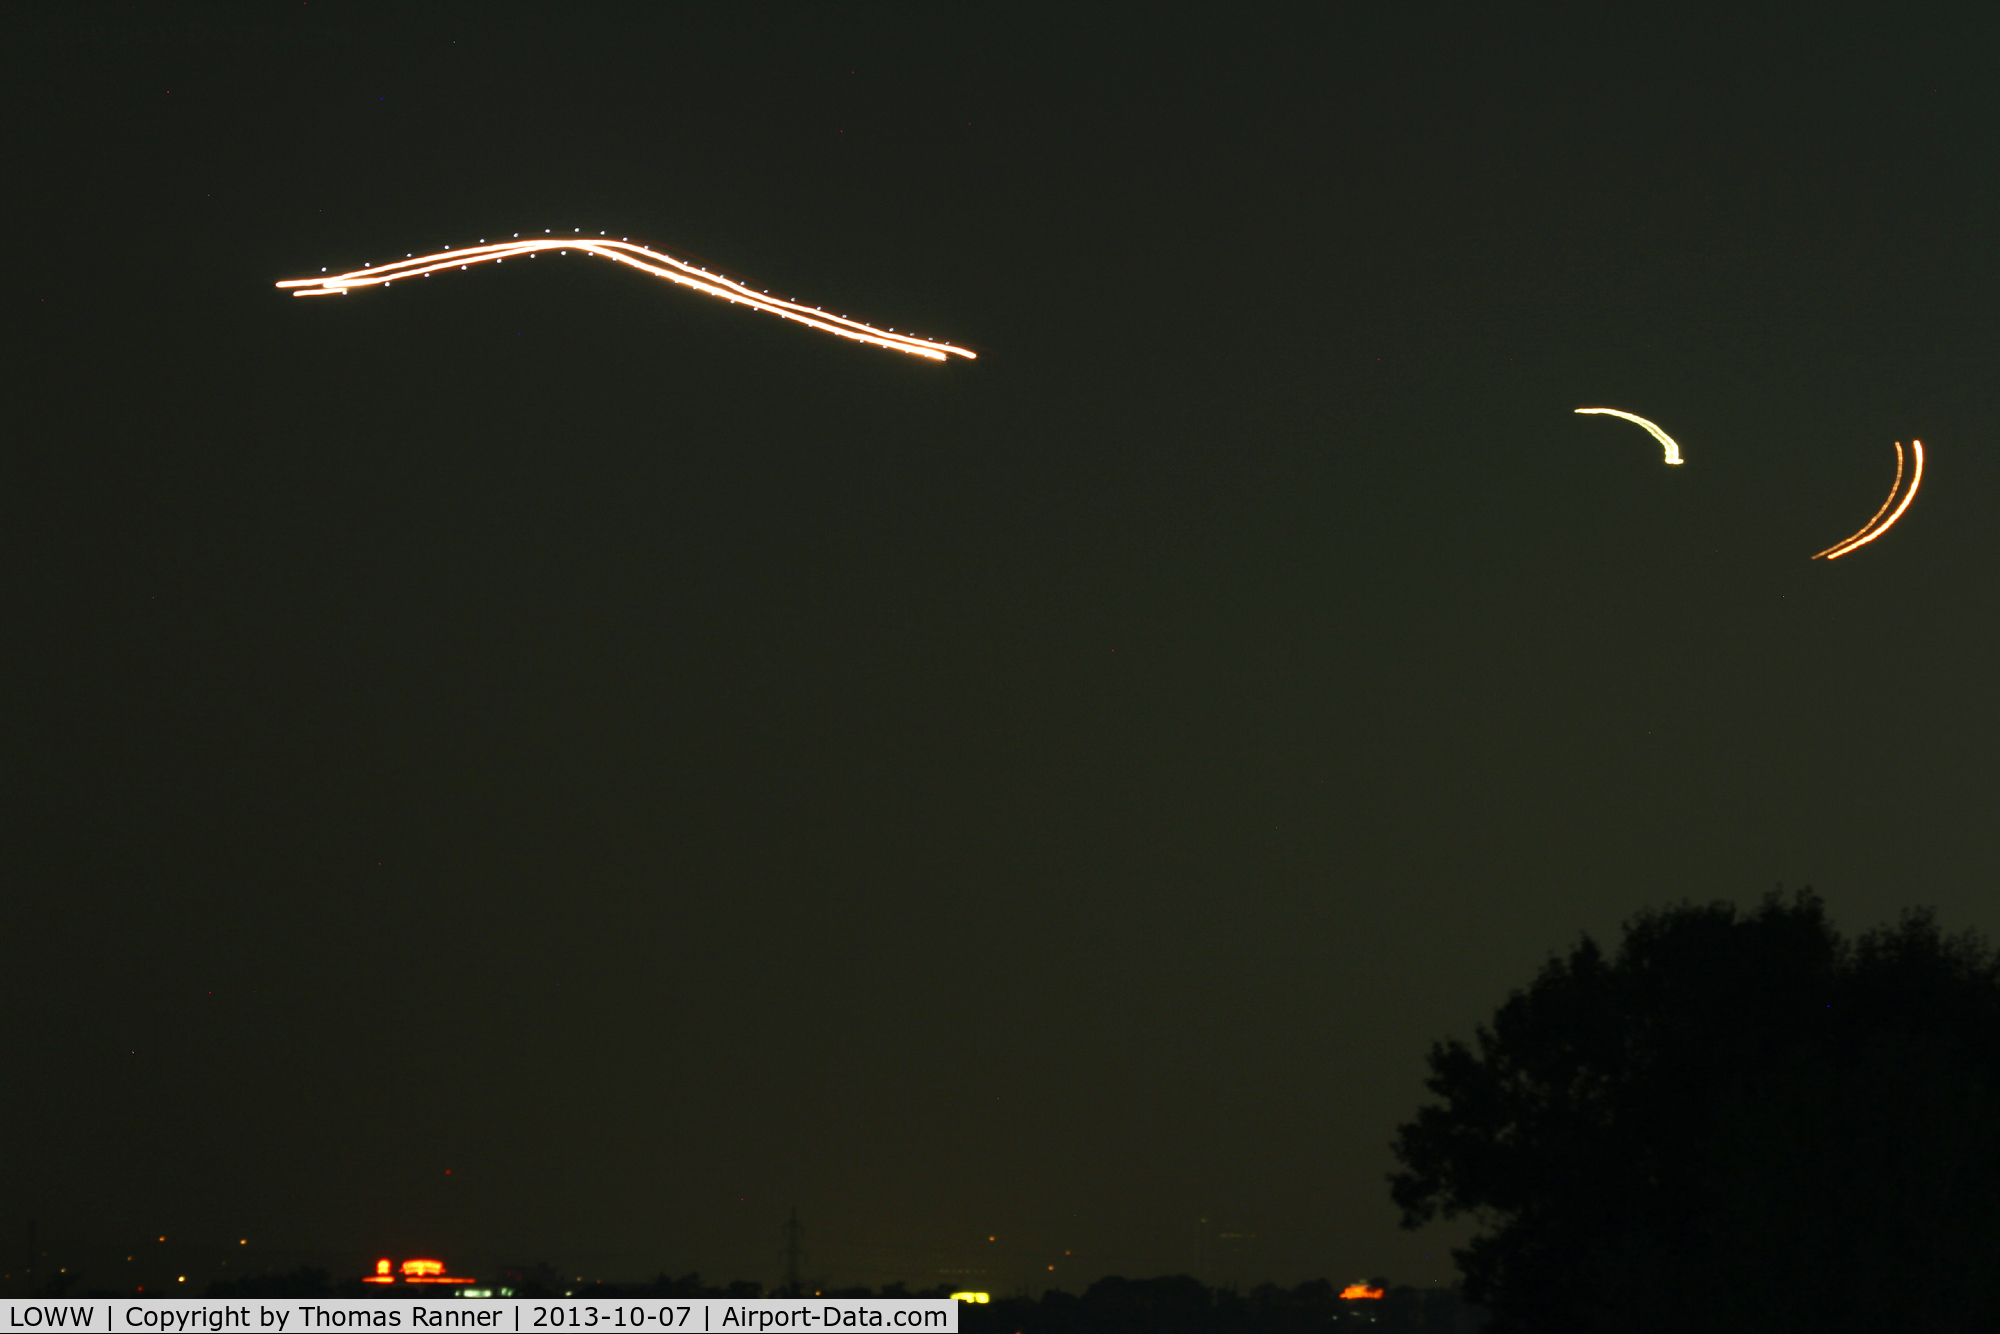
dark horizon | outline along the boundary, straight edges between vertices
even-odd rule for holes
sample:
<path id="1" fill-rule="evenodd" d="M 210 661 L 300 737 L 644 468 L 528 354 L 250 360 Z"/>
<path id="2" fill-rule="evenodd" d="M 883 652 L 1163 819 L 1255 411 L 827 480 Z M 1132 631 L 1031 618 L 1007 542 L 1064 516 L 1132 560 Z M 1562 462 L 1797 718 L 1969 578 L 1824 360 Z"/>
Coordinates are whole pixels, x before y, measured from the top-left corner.
<path id="1" fill-rule="evenodd" d="M 354 1251 L 344 1254 L 285 1250 L 247 1244 L 192 1244 L 156 1237 L 130 1239 L 127 1248 L 75 1236 L 49 1237 L 31 1220 L 39 1262 L 31 1274 L 22 1262 L 27 1243 L 16 1245 L 16 1260 L 0 1272 L 0 1295 L 76 1297 L 111 1295 L 152 1298 L 313 1296 L 430 1298 L 458 1296 L 460 1284 L 489 1297 L 501 1283 L 528 1281 L 539 1296 L 613 1296 L 668 1283 L 686 1289 L 768 1296 L 792 1294 L 783 1250 L 760 1273 L 710 1273 L 697 1266 L 635 1263 L 631 1253 L 580 1257 L 459 1257 Z M 1236 1256 L 1160 1265 L 1155 1257 L 1091 1257 L 1074 1265 L 1065 1276 L 1048 1270 L 1044 1257 L 997 1246 L 957 1255 L 919 1245 L 907 1249 L 946 1262 L 914 1275 L 870 1268 L 862 1246 L 835 1253 L 832 1263 L 817 1263 L 818 1250 L 808 1249 L 800 1273 L 800 1293 L 843 1295 L 903 1289 L 914 1295 L 961 1290 L 987 1292 L 995 1299 L 1040 1298 L 1046 1292 L 1079 1294 L 1106 1277 L 1142 1282 L 1189 1277 L 1216 1292 L 1248 1293 L 1267 1284 Z M 400 1273 L 404 1261 L 422 1258 L 441 1262 L 452 1286 L 371 1286 L 385 1259 Z M 1390 1289 L 1410 1287 L 1393 1276 L 1334 1270 L 1315 1281 Z M 269 1292 L 257 1284 L 282 1283 Z"/>
<path id="2" fill-rule="evenodd" d="M 62 1296 L 99 1291 L 158 1297 L 201 1297 L 212 1284 L 321 1271 L 335 1288 L 355 1285 L 383 1259 L 439 1258 L 453 1275 L 466 1275 L 488 1284 L 501 1269 L 543 1267 L 573 1284 L 628 1288 L 696 1277 L 708 1288 L 754 1282 L 768 1295 L 786 1290 L 782 1224 L 767 1258 L 736 1272 L 692 1262 L 704 1255 L 728 1262 L 729 1248 L 717 1245 L 648 1263 L 633 1246 L 585 1254 L 544 1253 L 532 1247 L 471 1256 L 424 1250 L 307 1250 L 252 1244 L 248 1238 L 192 1243 L 170 1236 L 132 1237 L 121 1247 L 115 1239 L 62 1233 L 53 1236 L 33 1219 L 41 1260 L 31 1280 L 22 1261 L 27 1249 L 25 1232 L 11 1249 L 15 1258 L 0 1268 L 0 1295 L 33 1296 L 57 1281 Z M 820 1244 L 821 1228 L 808 1226 L 804 1276 L 810 1288 L 836 1289 L 906 1287 L 913 1292 L 942 1288 L 989 1290 L 997 1296 L 1038 1296 L 1045 1291 L 1080 1292 L 1107 1275 L 1142 1281 L 1184 1275 L 1214 1288 L 1246 1292 L 1271 1280 L 1258 1274 L 1252 1253 L 1215 1254 L 1226 1242 L 1191 1243 L 1186 1256 L 1125 1254 L 1055 1258 L 1060 1268 L 1051 1271 L 1047 1254 L 1002 1244 L 953 1250 L 916 1241 L 893 1248 L 926 1268 L 900 1270 L 870 1257 L 888 1248 L 842 1239 Z M 1314 1276 L 1340 1285 L 1373 1282 L 1408 1287 L 1399 1278 L 1351 1267 Z M 744 1245 L 735 1253 L 752 1257 L 755 1246 Z M 362 1288 L 352 1295 L 390 1295 Z"/>
<path id="3" fill-rule="evenodd" d="M 1551 955 L 1655 905 L 1816 885 L 1841 927 L 1859 932 L 1916 903 L 1991 935 L 1997 597 L 1980 514 L 1996 503 L 1992 18 L 1960 11 L 1326 9 L 1275 13 L 493 6 L 405 11 L 315 0 L 290 7 L 39 6 L 8 46 L 18 214 L 3 475 L 10 877 L 0 996 L 13 1027 L 0 1237 L 170 1238 L 300 1257 L 394 1254 L 769 1281 L 793 1206 L 834 1275 L 879 1285 L 1003 1249 L 1075 1291 L 1100 1275 L 1202 1274 L 1197 1220 L 1254 1234 L 1243 1283 L 1368 1276 L 1448 1286 L 1462 1226 L 1403 1232 L 1385 1183 L 1433 1041 L 1467 1034 Z M 604 229 L 868 321 L 973 347 L 977 362 L 921 363 L 569 256 L 300 301 L 274 282 L 532 228 Z M 1809 560 L 1873 511 L 1912 438 L 1927 448 L 1925 489 L 1892 533 L 1837 563 Z M 1648 416 L 1680 442 L 1678 468 L 1633 424 L 1573 412 L 1597 404 Z"/>

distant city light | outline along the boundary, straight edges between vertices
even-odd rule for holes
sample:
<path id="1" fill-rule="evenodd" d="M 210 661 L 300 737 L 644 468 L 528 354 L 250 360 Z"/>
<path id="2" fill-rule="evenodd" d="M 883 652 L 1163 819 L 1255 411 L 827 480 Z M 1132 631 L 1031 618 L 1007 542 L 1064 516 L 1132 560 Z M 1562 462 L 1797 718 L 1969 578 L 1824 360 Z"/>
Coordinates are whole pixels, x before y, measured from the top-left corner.
<path id="1" fill-rule="evenodd" d="M 990 1304 L 990 1294 L 986 1292 L 956 1292 L 949 1295 L 951 1299 L 974 1304 Z"/>
<path id="2" fill-rule="evenodd" d="M 363 1277 L 362 1282 L 381 1285 L 406 1284 L 421 1284 L 464 1285 L 476 1282 L 473 1278 L 448 1275 L 444 1261 L 423 1258 L 406 1260 L 398 1268 L 387 1257 L 376 1261 L 374 1273 Z"/>
<path id="3" fill-rule="evenodd" d="M 1381 1300 L 1384 1296 L 1384 1290 L 1379 1287 L 1370 1286 L 1364 1283 L 1346 1285 L 1340 1295 L 1343 1300 Z"/>

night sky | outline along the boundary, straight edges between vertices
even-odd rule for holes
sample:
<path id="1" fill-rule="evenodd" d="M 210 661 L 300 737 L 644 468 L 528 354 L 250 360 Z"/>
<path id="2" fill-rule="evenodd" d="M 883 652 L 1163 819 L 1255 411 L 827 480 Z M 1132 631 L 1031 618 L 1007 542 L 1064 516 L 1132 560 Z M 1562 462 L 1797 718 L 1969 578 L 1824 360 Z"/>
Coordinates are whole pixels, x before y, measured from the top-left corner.
<path id="1" fill-rule="evenodd" d="M 102 1280 L 436 1253 L 464 1271 L 544 1258 L 570 1274 L 777 1279 L 786 1211 L 798 1207 L 815 1275 L 850 1284 L 1082 1285 L 1102 1274 L 1449 1281 L 1451 1229 L 1401 1233 L 1383 1180 L 1433 1039 L 1466 1034 L 1553 952 L 1651 905 L 1815 885 L 1851 932 L 1933 903 L 1947 925 L 1995 930 L 1996 567 L 2000 106 L 1993 21 L 1897 6 L 1169 7 L 387 6 L 313 0 L 236 8 L 43 6 L 2 43 L 9 211 L 1 489 L 6 810 L 0 1248 L 16 1270 L 27 1218 L 52 1254 Z M 604 230 L 866 320 L 972 346 L 980 360 L 941 365 L 853 344 L 572 255 L 299 302 L 271 283 L 544 228 Z M 1872 513 L 1912 437 L 1929 453 L 1923 493 L 1884 539 L 1834 564 L 1808 560 Z M 1571 413 L 1589 404 L 1643 413 L 1679 439 L 1682 468 L 1634 425 Z"/>

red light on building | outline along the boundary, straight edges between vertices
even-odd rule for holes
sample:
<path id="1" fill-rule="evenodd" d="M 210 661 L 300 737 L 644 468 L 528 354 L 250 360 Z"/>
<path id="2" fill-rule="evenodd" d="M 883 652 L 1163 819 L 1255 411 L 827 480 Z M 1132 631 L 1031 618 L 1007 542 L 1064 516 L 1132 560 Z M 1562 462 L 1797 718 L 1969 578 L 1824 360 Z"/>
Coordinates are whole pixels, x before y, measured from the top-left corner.
<path id="1" fill-rule="evenodd" d="M 1379 1287 L 1372 1287 L 1364 1283 L 1346 1285 L 1340 1295 L 1343 1300 L 1379 1300 L 1384 1298 L 1384 1290 Z"/>
<path id="2" fill-rule="evenodd" d="M 441 1261 L 426 1259 L 411 1259 L 403 1262 L 399 1269 L 406 1278 L 422 1276 L 436 1276 L 445 1274 L 445 1265 Z M 378 1265 L 378 1272 L 382 1271 Z"/>

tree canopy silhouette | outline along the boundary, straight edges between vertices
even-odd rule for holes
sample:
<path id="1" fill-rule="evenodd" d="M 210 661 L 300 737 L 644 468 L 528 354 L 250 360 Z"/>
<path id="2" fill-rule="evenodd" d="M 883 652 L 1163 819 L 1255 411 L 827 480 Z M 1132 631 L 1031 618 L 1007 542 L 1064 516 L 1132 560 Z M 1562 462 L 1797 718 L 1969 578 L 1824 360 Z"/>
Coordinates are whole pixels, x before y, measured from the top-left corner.
<path id="1" fill-rule="evenodd" d="M 1454 1039 L 1433 1046 L 1427 1086 L 1439 1099 L 1398 1130 L 1392 1191 L 1406 1227 L 1467 1213 L 1482 1226 L 1457 1257 L 1467 1297 L 1491 1309 L 1495 1334 L 1679 1331 L 1967 1331 L 2000 1329 L 2000 961 L 1975 935 L 1944 936 L 1927 910 L 1849 943 L 1830 924 L 1810 889 L 1787 901 L 1773 894 L 1747 914 L 1726 903 L 1672 907 L 1635 918 L 1613 959 L 1587 937 L 1507 1000 L 1469 1046 Z"/>

